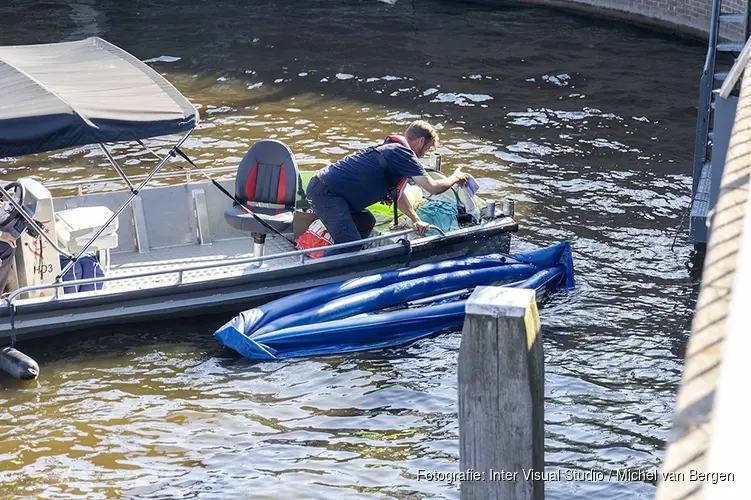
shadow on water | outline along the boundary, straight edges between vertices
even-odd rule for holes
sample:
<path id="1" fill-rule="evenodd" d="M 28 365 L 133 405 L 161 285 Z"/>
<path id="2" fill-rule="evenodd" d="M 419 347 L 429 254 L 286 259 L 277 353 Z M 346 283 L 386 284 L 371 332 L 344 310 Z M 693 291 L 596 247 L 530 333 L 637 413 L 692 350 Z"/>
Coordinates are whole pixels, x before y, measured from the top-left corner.
<path id="1" fill-rule="evenodd" d="M 44 364 L 59 363 L 77 358 L 84 359 L 90 356 L 102 356 L 115 358 L 134 354 L 138 351 L 167 348 L 171 346 L 182 346 L 194 352 L 199 359 L 227 354 L 216 341 L 213 336 L 213 332 L 229 319 L 231 315 L 209 315 L 191 319 L 189 326 L 184 320 L 167 320 L 144 323 L 133 323 L 105 328 L 83 329 L 41 339 L 33 339 L 19 342 L 16 347 L 37 361 L 42 369 Z"/>

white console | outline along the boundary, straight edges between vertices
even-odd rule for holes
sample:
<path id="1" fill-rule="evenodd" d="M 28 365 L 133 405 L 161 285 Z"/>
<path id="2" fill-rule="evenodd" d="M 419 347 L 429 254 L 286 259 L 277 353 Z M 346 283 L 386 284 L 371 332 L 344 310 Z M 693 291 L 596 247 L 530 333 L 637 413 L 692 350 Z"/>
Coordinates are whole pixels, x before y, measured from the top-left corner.
<path id="1" fill-rule="evenodd" d="M 42 237 L 32 237 L 25 230 L 17 241 L 17 246 L 15 264 L 19 287 L 53 283 L 60 270 L 60 261 L 58 252 Z M 45 234 L 54 240 L 56 231 L 53 202 L 51 194 L 41 183 L 29 178 L 23 178 L 18 181 L 23 183 L 25 189 L 38 199 L 34 219 L 42 223 Z M 55 293 L 53 289 L 31 291 L 26 297 L 50 296 Z"/>
<path id="2" fill-rule="evenodd" d="M 58 242 L 62 249 L 74 254 L 81 250 L 86 244 L 107 222 L 114 213 L 105 206 L 91 206 L 60 211 L 55 214 Z M 119 226 L 117 217 L 89 247 L 87 251 L 100 252 L 103 267 L 107 270 L 109 266 L 109 250 L 117 247 L 118 243 L 117 231 Z"/>

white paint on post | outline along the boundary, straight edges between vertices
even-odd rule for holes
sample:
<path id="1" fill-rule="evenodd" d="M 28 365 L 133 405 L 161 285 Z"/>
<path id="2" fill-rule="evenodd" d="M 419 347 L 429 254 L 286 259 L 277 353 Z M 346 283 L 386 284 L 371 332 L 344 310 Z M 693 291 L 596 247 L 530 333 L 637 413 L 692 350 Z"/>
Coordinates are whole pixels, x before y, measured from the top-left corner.
<path id="1" fill-rule="evenodd" d="M 519 500 L 542 500 L 544 496 L 544 421 L 544 365 L 535 290 L 498 287 L 478 287 L 468 300 L 458 365 L 460 449 L 461 492 L 462 500 L 494 500 L 504 498 Z"/>
<path id="2" fill-rule="evenodd" d="M 535 291 L 530 289 L 488 286 L 481 286 L 476 288 L 467 303 L 465 310 L 466 314 L 470 314 L 487 315 L 499 317 L 503 316 L 510 317 L 524 317 L 531 302 L 536 311 Z"/>

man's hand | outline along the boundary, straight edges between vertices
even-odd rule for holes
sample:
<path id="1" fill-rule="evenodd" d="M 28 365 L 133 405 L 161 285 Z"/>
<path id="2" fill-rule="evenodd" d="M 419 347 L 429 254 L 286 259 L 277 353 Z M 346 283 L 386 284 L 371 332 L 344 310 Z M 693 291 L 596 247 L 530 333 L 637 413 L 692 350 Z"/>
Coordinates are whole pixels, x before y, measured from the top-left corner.
<path id="1" fill-rule="evenodd" d="M 430 225 L 423 221 L 419 220 L 414 222 L 413 223 L 413 229 L 419 234 L 423 235 L 427 233 L 430 228 Z"/>
<path id="2" fill-rule="evenodd" d="M 461 167 L 458 167 L 452 175 L 452 177 L 455 181 L 455 183 L 462 187 L 466 186 L 466 185 L 468 181 L 468 174 L 461 171 Z"/>
<path id="3" fill-rule="evenodd" d="M 16 239 L 14 238 L 13 237 L 11 233 L 5 232 L 0 232 L 0 241 L 9 244 L 12 248 L 16 248 Z"/>
<path id="4" fill-rule="evenodd" d="M 461 168 L 457 168 L 452 175 L 439 179 L 434 179 L 428 175 L 412 177 L 412 180 L 419 186 L 432 195 L 438 195 L 450 189 L 453 185 L 458 184 L 463 187 L 467 184 L 469 175 L 461 171 Z"/>

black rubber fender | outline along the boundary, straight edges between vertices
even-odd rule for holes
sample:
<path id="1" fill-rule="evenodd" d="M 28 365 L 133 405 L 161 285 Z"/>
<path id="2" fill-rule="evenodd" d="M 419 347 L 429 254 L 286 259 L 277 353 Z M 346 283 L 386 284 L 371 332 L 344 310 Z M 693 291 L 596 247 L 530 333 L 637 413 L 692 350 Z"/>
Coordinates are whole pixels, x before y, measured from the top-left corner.
<path id="1" fill-rule="evenodd" d="M 0 350 L 0 368 L 14 377 L 23 380 L 31 380 L 36 379 L 39 374 L 39 367 L 36 361 L 30 357 L 14 348 L 10 347 L 5 347 Z"/>

